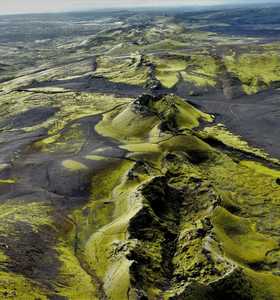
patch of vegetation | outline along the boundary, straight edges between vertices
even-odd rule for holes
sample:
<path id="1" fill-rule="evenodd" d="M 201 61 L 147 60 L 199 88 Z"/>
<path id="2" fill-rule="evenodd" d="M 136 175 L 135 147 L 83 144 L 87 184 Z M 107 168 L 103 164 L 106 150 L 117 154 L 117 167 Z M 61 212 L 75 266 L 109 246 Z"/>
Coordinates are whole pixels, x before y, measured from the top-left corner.
<path id="1" fill-rule="evenodd" d="M 184 79 L 193 83 L 199 87 L 203 87 L 207 86 L 214 87 L 216 86 L 219 73 L 220 69 L 218 64 L 215 58 L 212 56 L 208 54 L 203 54 L 205 55 L 197 55 L 191 56 L 191 59 L 186 70 L 186 71 L 181 73 L 183 78 Z"/>
<path id="2" fill-rule="evenodd" d="M 253 170 L 258 173 L 276 178 L 280 178 L 280 170 L 274 170 L 276 169 L 269 168 L 260 163 L 259 163 L 252 161 L 248 161 L 244 160 L 240 162 L 241 165 Z"/>
<path id="3" fill-rule="evenodd" d="M 277 247 L 277 243 L 276 241 L 256 232 L 256 225 L 245 219 L 233 215 L 221 208 L 215 210 L 212 217 L 213 224 L 215 228 L 215 232 L 218 238 L 222 243 L 226 255 L 232 259 L 242 264 L 249 265 L 260 264 L 265 262 L 267 253 Z"/>
<path id="4" fill-rule="evenodd" d="M 277 159 L 269 156 L 264 150 L 250 146 L 247 141 L 243 140 L 240 136 L 235 135 L 228 130 L 223 124 L 218 124 L 213 126 L 207 127 L 205 127 L 202 132 L 202 137 L 208 139 L 209 143 L 211 139 L 214 141 L 220 142 L 226 146 L 231 147 L 229 148 L 240 150 L 248 154 L 252 154 L 259 157 L 272 162 L 274 163 L 278 163 Z"/>
<path id="5" fill-rule="evenodd" d="M 88 170 L 88 168 L 83 164 L 77 161 L 71 160 L 64 160 L 62 163 L 63 167 L 64 167 L 69 170 L 72 171 L 79 171 Z"/>
<path id="6" fill-rule="evenodd" d="M 133 55 L 128 59 L 110 59 L 110 57 L 103 57 L 98 60 L 97 61 L 98 68 L 95 74 L 104 76 L 113 82 L 120 83 L 124 83 L 134 85 L 145 85 L 148 79 L 148 69 L 142 62 L 142 55 L 138 54 Z"/>
<path id="7" fill-rule="evenodd" d="M 164 59 L 158 58 L 156 56 L 152 58 L 152 62 L 156 65 L 156 76 L 157 78 L 161 83 L 164 87 L 171 88 L 178 82 L 179 78 L 179 72 L 185 70 L 187 66 L 187 64 L 186 60 L 173 58 L 169 59 L 168 58 Z"/>
<path id="8" fill-rule="evenodd" d="M 278 54 L 266 52 L 261 54 L 259 53 L 253 53 L 243 54 L 239 56 L 230 56 L 225 58 L 225 63 L 229 71 L 237 75 L 243 84 L 243 88 L 245 93 L 250 94 L 254 94 L 263 89 L 267 88 L 272 82 L 280 80 L 280 72 L 279 67 L 280 59 Z"/>

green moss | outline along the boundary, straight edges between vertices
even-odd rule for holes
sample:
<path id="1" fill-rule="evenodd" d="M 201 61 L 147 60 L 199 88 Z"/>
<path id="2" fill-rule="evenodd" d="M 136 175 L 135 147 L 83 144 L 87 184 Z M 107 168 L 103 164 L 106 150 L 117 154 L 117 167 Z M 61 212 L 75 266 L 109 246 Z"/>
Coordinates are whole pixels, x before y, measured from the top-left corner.
<path id="1" fill-rule="evenodd" d="M 177 106 L 178 110 L 176 117 L 178 127 L 181 129 L 185 129 L 186 128 L 191 129 L 199 126 L 200 122 L 200 121 L 211 122 L 213 121 L 213 117 L 210 115 L 202 112 L 197 109 L 188 103 L 179 98 L 176 98 L 175 102 Z"/>
<path id="2" fill-rule="evenodd" d="M 280 178 L 280 170 L 276 170 L 271 168 L 269 168 L 265 166 L 260 163 L 254 162 L 256 161 L 250 161 L 244 160 L 240 162 L 240 165 L 244 166 L 255 171 L 257 173 L 258 173 L 276 178 Z"/>
<path id="3" fill-rule="evenodd" d="M 113 194 L 114 188 L 120 184 L 123 177 L 129 169 L 133 164 L 133 162 L 124 160 L 126 161 L 116 161 L 112 162 L 112 164 L 92 178 L 91 197 L 92 204 L 94 204 L 94 201 L 104 199 L 104 200 L 112 198 Z"/>
<path id="4" fill-rule="evenodd" d="M 222 124 L 217 124 L 217 125 L 209 127 L 204 128 L 202 133 L 204 138 L 211 138 L 220 141 L 227 146 L 236 149 L 243 151 L 247 153 L 256 155 L 267 160 L 277 163 L 279 161 L 278 160 L 269 156 L 264 150 L 250 146 L 247 141 L 243 140 L 242 137 L 233 134 Z"/>
<path id="5" fill-rule="evenodd" d="M 66 160 L 62 161 L 62 163 L 63 167 L 71 171 L 83 171 L 88 170 L 87 166 L 77 161 L 73 160 Z"/>
<path id="6" fill-rule="evenodd" d="M 218 190 L 217 192 L 220 198 L 220 205 L 227 210 L 232 213 L 235 213 L 240 212 L 241 208 L 240 207 L 237 203 L 237 201 L 236 197 L 237 197 L 236 193 L 232 191 L 222 190 Z"/>
<path id="7" fill-rule="evenodd" d="M 220 69 L 219 65 L 214 57 L 210 55 L 206 54 L 204 55 L 192 55 L 189 62 L 188 67 L 185 71 L 181 72 L 181 74 L 184 80 L 189 81 L 199 87 L 205 87 L 209 86 L 212 87 L 216 86 Z"/>
<path id="8" fill-rule="evenodd" d="M 200 73 L 211 77 L 215 77 L 219 72 L 219 67 L 216 60 L 213 56 L 209 55 L 196 55 L 192 56 L 192 62 L 195 68 L 194 70 L 198 73 Z"/>
<path id="9" fill-rule="evenodd" d="M 0 253 L 0 263 L 2 263 L 2 264 L 8 261 L 9 261 L 8 255 L 7 257 L 4 252 L 1 250 Z"/>
<path id="10" fill-rule="evenodd" d="M 172 95 L 168 95 L 164 97 L 159 101 L 151 102 L 151 108 L 155 111 L 161 116 L 162 121 L 166 121 L 171 123 L 174 119 L 176 128 L 181 130 L 186 129 L 191 129 L 199 126 L 201 120 L 208 122 L 210 122 L 214 119 L 209 115 L 198 110 L 188 103 L 179 97 Z"/>
<path id="11" fill-rule="evenodd" d="M 8 202 L 1 204 L 0 207 L 1 210 L 0 217 L 1 222 L 0 231 L 3 234 L 8 234 L 9 230 L 13 230 L 13 225 L 17 222 L 25 222 L 31 225 L 35 230 L 41 225 L 53 225 L 52 221 L 49 217 L 53 209 L 49 206 L 44 204 L 34 202 L 32 203 L 24 203 L 16 201 L 8 201 Z"/>
<path id="12" fill-rule="evenodd" d="M 158 99 L 151 98 L 146 104 L 137 104 L 133 103 L 127 107 L 122 107 L 115 110 L 104 115 L 102 122 L 97 124 L 96 129 L 99 134 L 115 138 L 127 144 L 142 144 L 146 142 L 150 142 L 154 144 L 166 138 L 159 129 L 161 124 L 166 123 L 168 127 L 175 127 L 182 130 L 185 129 L 190 129 L 199 126 L 199 121 L 202 120 L 211 122 L 213 118 L 209 115 L 199 111 L 184 101 L 180 98 L 173 95 L 169 95 Z M 140 112 L 141 107 L 136 107 L 142 105 L 146 112 L 144 113 Z"/>
<path id="13" fill-rule="evenodd" d="M 108 296 L 108 299 L 113 300 L 118 300 L 127 299 L 128 293 L 129 295 L 130 285 L 130 268 L 131 264 L 133 263 L 125 258 L 123 258 L 112 264 L 112 265 L 105 279 L 104 287 Z"/>
<path id="14" fill-rule="evenodd" d="M 126 243 L 127 237 L 126 229 L 133 212 L 128 212 L 129 209 L 126 203 L 128 194 L 136 187 L 137 183 L 126 183 L 127 173 L 133 162 L 112 159 L 110 165 L 95 175 L 92 180 L 92 186 L 91 197 L 89 203 L 81 209 L 77 209 L 70 217 L 75 225 L 68 238 L 75 247 L 83 265 L 87 268 L 88 272 L 92 275 L 93 283 L 90 283 L 89 278 L 81 269 L 78 269 L 76 259 L 73 253 L 68 249 L 62 249 L 62 260 L 66 264 L 62 268 L 62 273 L 69 273 L 67 277 L 68 285 L 61 290 L 62 295 L 74 298 L 83 295 L 85 299 L 99 299 L 99 296 L 91 298 L 94 293 L 94 282 L 97 282 L 99 287 L 101 279 L 108 299 L 124 299 L 129 289 L 130 284 L 129 275 L 129 268 L 131 263 L 118 248 L 119 243 Z M 76 273 L 73 278 L 71 276 L 72 272 Z"/>
<path id="15" fill-rule="evenodd" d="M 160 151 L 159 145 L 158 144 L 146 143 L 137 143 L 135 144 L 130 144 L 122 146 L 120 147 L 123 149 L 127 150 L 131 152 L 148 153 L 159 153 Z"/>
<path id="16" fill-rule="evenodd" d="M 129 161 L 125 161 L 119 164 L 119 169 L 114 166 L 113 170 L 107 169 L 93 180 L 92 197 L 93 202 L 87 207 L 92 207 L 95 217 L 96 226 L 98 226 L 89 236 L 85 241 L 84 248 L 84 258 L 91 269 L 95 271 L 96 275 L 102 280 L 104 289 L 109 299 L 126 299 L 130 286 L 130 267 L 132 262 L 125 257 L 133 247 L 136 241 L 129 240 L 128 230 L 129 222 L 142 206 L 142 199 L 138 196 L 136 191 L 146 177 L 144 176 L 138 176 L 133 180 L 128 178 L 129 169 L 135 164 Z M 100 205 L 103 200 L 107 204 Z M 100 201 L 96 202 L 97 198 Z"/>
<path id="17" fill-rule="evenodd" d="M 0 184 L 14 184 L 17 182 L 13 179 L 0 179 Z"/>
<path id="18" fill-rule="evenodd" d="M 42 289 L 35 283 L 27 279 L 20 275 L 9 272 L 0 271 L 0 296 L 2 299 L 25 300 L 34 300 L 39 299 L 46 300 L 48 299 L 46 291 Z"/>
<path id="19" fill-rule="evenodd" d="M 249 220 L 235 216 L 222 208 L 218 208 L 214 211 L 212 219 L 214 226 L 215 233 L 216 233 L 218 238 L 222 243 L 226 255 L 236 261 L 246 265 L 261 263 L 265 262 L 267 253 L 272 250 L 277 248 L 278 245 L 276 241 L 256 231 L 255 224 Z"/>
<path id="20" fill-rule="evenodd" d="M 107 158 L 103 156 L 95 155 L 86 155 L 85 158 L 89 160 L 93 160 L 98 161 L 106 160 Z"/>
<path id="21" fill-rule="evenodd" d="M 75 123 L 70 126 L 64 129 L 62 135 L 60 132 L 54 135 L 52 135 L 45 139 L 39 141 L 34 144 L 34 147 L 42 151 L 47 152 L 57 152 L 72 153 L 74 154 L 80 151 L 85 142 L 86 136 L 82 127 L 80 123 Z"/>
<path id="22" fill-rule="evenodd" d="M 141 55 L 134 54 L 129 58 L 120 60 L 116 59 L 112 59 L 109 57 L 104 57 L 99 58 L 98 63 L 98 68 L 96 72 L 97 75 L 101 75 L 107 78 L 112 82 L 129 84 L 134 85 L 144 85 L 148 79 L 148 68 L 141 64 Z"/>
<path id="23" fill-rule="evenodd" d="M 120 184 L 124 175 L 132 164 L 130 161 L 112 160 L 110 165 L 106 167 L 103 171 L 99 172 L 92 178 L 91 195 L 88 204 L 84 207 L 73 212 L 70 218 L 77 224 L 78 238 L 81 247 L 84 247 L 88 239 L 95 231 L 111 222 L 115 206 L 114 199 L 115 188 Z M 77 233 L 72 232 L 72 240 L 74 240 Z"/>
<path id="24" fill-rule="evenodd" d="M 116 207 L 113 213 L 114 216 L 111 222 L 101 228 L 90 237 L 85 246 L 85 255 L 89 266 L 95 270 L 97 275 L 101 278 L 104 284 L 105 290 L 110 299 L 125 299 L 129 290 L 130 284 L 129 268 L 132 262 L 125 257 L 126 249 L 129 249 L 129 245 L 125 246 L 128 238 L 127 227 L 128 229 L 129 220 L 136 214 L 140 207 L 136 200 L 131 206 L 127 202 L 132 196 L 128 197 L 127 191 L 132 191 L 126 187 L 126 189 L 122 189 L 122 195 L 116 191 L 115 207 Z"/>
<path id="25" fill-rule="evenodd" d="M 38 202 L 28 203 L 20 199 L 20 201 L 10 200 L 0 205 L 0 232 L 2 241 L 5 241 L 5 237 L 13 236 L 16 238 L 21 238 L 18 234 L 18 230 L 17 226 L 21 224 L 32 227 L 32 231 L 37 232 L 42 225 L 46 225 L 54 227 L 53 221 L 50 216 L 51 216 L 53 209 L 49 206 Z M 11 270 L 7 270 L 6 267 L 13 264 L 13 256 L 8 256 L 1 252 L 0 292 L 0 299 L 27 299 L 25 300 L 34 299 L 48 299 L 47 295 L 49 291 L 41 287 L 35 280 L 33 281 L 17 273 L 13 273 Z M 2 248 L 6 250 L 5 242 L 3 242 Z M 20 253 L 21 249 L 15 249 L 16 253 Z M 16 243 L 12 247 L 17 247 Z"/>
<path id="26" fill-rule="evenodd" d="M 99 134 L 110 137 L 115 138 L 120 140 L 137 142 L 140 141 L 142 142 L 145 137 L 148 138 L 150 132 L 154 126 L 156 126 L 159 120 L 155 115 L 149 116 L 144 116 L 133 111 L 130 104 L 127 108 L 123 109 L 119 109 L 112 112 L 104 115 L 103 120 L 96 126 L 96 130 Z"/>
<path id="27" fill-rule="evenodd" d="M 213 153 L 213 149 L 207 144 L 198 138 L 192 135 L 190 135 L 184 134 L 186 135 L 181 135 L 175 136 L 171 138 L 166 141 L 159 143 L 160 147 L 163 151 L 172 152 L 181 151 L 186 153 L 190 155 L 191 156 L 196 156 L 197 158 L 202 157 L 206 158 Z"/>
<path id="28" fill-rule="evenodd" d="M 44 150 L 45 147 L 46 149 L 46 146 L 51 144 L 55 143 L 57 139 L 60 135 L 56 134 L 58 135 L 56 135 L 49 137 L 46 138 L 34 143 L 33 147 L 39 149 Z"/>
<path id="29" fill-rule="evenodd" d="M 181 72 L 182 78 L 186 81 L 188 81 L 194 84 L 195 86 L 200 87 L 205 87 L 210 86 L 214 87 L 216 85 L 216 81 L 211 78 L 207 77 L 204 75 L 189 73 L 185 72 Z"/>
<path id="30" fill-rule="evenodd" d="M 278 67 L 280 62 L 279 54 L 276 54 L 267 52 L 265 53 L 249 53 L 243 54 L 239 56 L 229 56 L 225 58 L 225 63 L 229 71 L 230 71 L 237 75 L 243 84 L 244 91 L 248 94 L 253 94 L 257 92 L 265 86 L 268 86 L 271 82 L 280 80 L 280 72 Z"/>
<path id="31" fill-rule="evenodd" d="M 275 300 L 280 298 L 280 280 L 279 276 L 272 275 L 271 273 L 267 272 L 257 272 L 249 269 L 245 269 L 245 273 L 250 281 L 252 285 L 253 295 L 253 299 L 260 300 L 267 299 L 271 299 Z"/>
<path id="32" fill-rule="evenodd" d="M 63 138 L 58 134 L 68 125 L 72 121 L 78 120 L 85 117 L 98 115 L 98 114 L 111 109 L 117 106 L 130 102 L 130 99 L 126 98 L 118 98 L 113 95 L 107 95 L 96 93 L 77 93 L 69 92 L 71 93 L 63 94 L 48 95 L 42 94 L 35 94 L 28 98 L 27 99 L 23 98 L 22 103 L 15 105 L 10 105 L 11 110 L 17 111 L 21 112 L 22 107 L 29 107 L 30 103 L 36 106 L 42 105 L 42 100 L 46 106 L 52 106 L 59 109 L 57 113 L 51 118 L 41 124 L 28 129 L 29 132 L 40 128 L 48 128 L 48 137 L 44 141 L 47 145 L 55 142 L 60 143 L 59 139 Z M 67 137 L 67 131 L 64 130 L 63 137 Z M 77 133 L 73 132 L 72 135 L 76 137 Z M 40 142 L 37 142 L 38 146 L 40 146 Z"/>
<path id="33" fill-rule="evenodd" d="M 168 88 L 172 88 L 179 80 L 179 76 L 177 72 L 176 71 L 162 70 L 158 70 L 156 76 L 157 78 L 161 83 L 164 87 Z"/>
<path id="34" fill-rule="evenodd" d="M 67 297 L 67 299 L 79 299 L 98 300 L 97 289 L 92 278 L 90 274 L 86 273 L 86 272 L 82 267 L 79 261 L 76 256 L 70 248 L 65 245 L 61 244 L 57 248 L 59 259 L 62 264 L 60 268 L 59 275 L 59 279 L 63 284 L 59 285 L 57 289 L 57 293 L 61 296 Z"/>
<path id="35" fill-rule="evenodd" d="M 166 58 L 166 59 L 153 58 L 152 61 L 156 66 L 156 76 L 158 80 L 162 83 L 162 85 L 168 88 L 171 88 L 178 82 L 179 78 L 179 72 L 187 68 L 187 62 L 183 59 L 176 59 L 172 58 L 170 59 Z"/>

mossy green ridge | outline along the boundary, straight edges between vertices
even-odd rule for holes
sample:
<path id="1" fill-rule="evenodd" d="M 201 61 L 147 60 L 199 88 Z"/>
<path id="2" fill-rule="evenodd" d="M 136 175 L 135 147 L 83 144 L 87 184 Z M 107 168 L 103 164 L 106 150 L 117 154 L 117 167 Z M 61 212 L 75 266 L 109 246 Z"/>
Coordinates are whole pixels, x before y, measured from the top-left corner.
<path id="1" fill-rule="evenodd" d="M 132 144 L 147 142 L 156 143 L 167 138 L 172 136 L 172 131 L 180 131 L 186 129 L 192 129 L 199 126 L 201 120 L 202 121 L 211 122 L 213 117 L 198 110 L 175 95 L 169 95 L 162 97 L 154 97 L 147 95 L 142 95 L 135 101 L 126 107 L 120 107 L 104 115 L 103 120 L 96 127 L 97 132 L 103 135 L 112 137 L 126 143 L 129 142 Z"/>
<path id="2" fill-rule="evenodd" d="M 224 250 L 227 255 L 234 260 L 246 265 L 252 265 L 262 263 L 266 260 L 266 256 L 271 250 L 276 249 L 278 245 L 276 241 L 256 232 L 255 224 L 248 221 L 248 219 L 238 217 L 233 215 L 221 207 L 215 210 L 212 218 L 215 229 L 215 232 L 219 240 L 223 241 Z"/>
<path id="3" fill-rule="evenodd" d="M 227 147 L 235 151 L 239 151 L 250 156 L 250 155 L 263 160 L 269 161 L 275 164 L 279 164 L 279 160 L 270 156 L 270 155 L 266 153 L 263 149 L 254 147 L 249 145 L 247 141 L 246 141 L 241 137 L 236 135 L 232 133 L 222 124 L 218 123 L 218 124 L 211 126 L 207 126 L 200 132 L 200 136 L 204 139 L 221 144 L 222 147 Z M 250 162 L 247 164 L 250 165 Z"/>
<path id="4" fill-rule="evenodd" d="M 252 161 L 248 161 L 244 160 L 239 163 L 243 166 L 245 166 L 253 170 L 258 173 L 272 177 L 277 178 L 279 178 L 280 176 L 280 170 L 276 169 L 272 169 L 267 167 L 260 163 Z"/>
<path id="5" fill-rule="evenodd" d="M 275 182 L 277 171 L 267 168 L 270 172 L 258 172 L 241 161 L 239 162 L 209 145 L 204 133 L 199 134 L 191 130 L 199 125 L 199 120 L 212 121 L 211 116 L 203 114 L 178 98 L 173 96 L 153 97 L 145 95 L 138 99 L 128 107 L 119 108 L 104 115 L 103 120 L 95 126 L 99 133 L 119 140 L 123 148 L 129 151 L 127 162 L 115 161 L 116 166 L 120 163 L 122 167 L 100 173 L 93 181 L 90 210 L 95 211 L 97 224 L 79 226 L 81 233 L 81 255 L 87 266 L 101 281 L 102 291 L 109 299 L 159 299 L 220 299 L 224 294 L 233 299 L 261 299 L 263 291 L 257 283 L 262 277 L 266 278 L 266 293 L 274 300 L 280 295 L 274 284 L 278 279 L 275 262 L 278 249 L 276 212 L 272 232 L 258 221 L 259 214 L 264 218 L 269 218 L 269 211 L 272 207 L 276 209 L 280 188 Z M 120 135 L 116 129 L 117 124 L 126 130 L 125 134 Z M 148 134 L 152 131 L 160 133 L 157 138 Z M 95 179 L 99 181 L 102 187 L 94 188 Z M 82 213 L 76 222 L 84 222 Z M 148 127 L 141 126 L 143 120 L 147 121 Z M 254 151 L 246 144 L 248 152 Z M 265 192 L 267 201 L 262 201 Z M 136 128 L 127 127 L 128 123 Z"/>
<path id="6" fill-rule="evenodd" d="M 80 171 L 87 170 L 87 167 L 83 164 L 77 161 L 73 160 L 66 160 L 62 161 L 62 163 L 63 167 L 67 169 L 67 170 L 74 171 Z"/>
<path id="7" fill-rule="evenodd" d="M 280 186 L 277 182 L 279 172 L 254 161 L 246 161 L 212 146 L 208 142 L 215 129 L 200 131 L 200 121 L 211 123 L 213 118 L 195 108 L 173 94 L 160 96 L 143 95 L 125 105 L 114 105 L 101 116 L 89 116 L 73 119 L 70 127 L 64 126 L 54 134 L 60 136 L 47 143 L 37 140 L 31 149 L 57 157 L 62 176 L 79 176 L 78 182 L 85 179 L 91 186 L 85 200 L 63 213 L 61 221 L 57 218 L 55 208 L 40 202 L 21 206 L 19 202 L 9 201 L 3 205 L 4 212 L 1 217 L 2 231 L 7 236 L 14 231 L 18 222 L 30 224 L 35 235 L 46 225 L 56 234 L 51 248 L 58 268 L 47 287 L 45 280 L 37 280 L 24 273 L 16 273 L 12 278 L 9 266 L 13 254 L 5 247 L 1 255 L 3 279 L 15 287 L 6 291 L 19 300 L 27 294 L 47 300 L 50 295 L 63 297 L 67 299 L 109 299 L 113 300 L 134 299 L 221 299 L 222 295 L 236 299 L 262 299 L 264 291 L 260 282 L 265 282 L 265 294 L 274 300 L 280 296 L 280 290 L 276 288 L 279 252 L 278 227 Z M 254 153 L 253 148 L 221 130 L 221 135 L 216 137 L 232 148 Z M 90 146 L 83 124 L 90 124 L 102 141 L 97 148 Z M 260 151 L 259 156 L 262 160 L 271 163 Z M 114 157 L 112 150 L 125 152 Z M 75 140 L 79 141 L 80 146 L 72 149 Z M 80 131 L 79 135 L 72 135 L 74 129 Z M 77 158 L 73 156 L 80 152 L 82 157 Z M 13 185 L 21 184 L 20 178 Z M 69 147 L 70 152 L 61 152 Z M 63 140 L 64 148 L 59 146 Z M 61 153 L 69 153 L 66 157 Z"/>
<path id="8" fill-rule="evenodd" d="M 156 66 L 156 76 L 158 80 L 162 83 L 162 85 L 168 88 L 171 88 L 178 82 L 179 78 L 179 72 L 185 70 L 187 66 L 187 61 L 181 58 L 177 59 L 175 58 L 167 59 L 163 59 L 153 58 L 152 61 Z"/>
<path id="9" fill-rule="evenodd" d="M 144 64 L 142 55 L 136 52 L 135 54 L 130 57 L 126 59 L 110 59 L 110 57 L 103 57 L 97 60 L 98 69 L 94 74 L 103 76 L 109 79 L 110 81 L 118 83 L 124 83 L 134 85 L 145 85 L 148 79 L 149 72 L 148 71 L 148 67 Z"/>
<path id="10" fill-rule="evenodd" d="M 261 90 L 267 88 L 273 82 L 280 81 L 280 76 L 279 67 L 280 59 L 278 54 L 272 51 L 268 51 L 261 54 L 259 53 L 250 53 L 246 54 L 229 56 L 225 58 L 225 63 L 229 71 L 237 75 L 243 84 L 244 91 L 248 94 L 252 94 L 256 93 Z"/>

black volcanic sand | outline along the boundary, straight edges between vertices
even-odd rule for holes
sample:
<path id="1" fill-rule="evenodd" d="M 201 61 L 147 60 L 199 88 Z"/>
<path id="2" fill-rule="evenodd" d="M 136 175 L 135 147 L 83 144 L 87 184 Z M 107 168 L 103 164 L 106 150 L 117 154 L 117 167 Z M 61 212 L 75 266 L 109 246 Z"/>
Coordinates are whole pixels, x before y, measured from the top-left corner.
<path id="1" fill-rule="evenodd" d="M 11 128 L 18 128 L 29 127 L 37 125 L 45 121 L 54 115 L 58 110 L 57 108 L 49 107 L 36 107 L 20 113 L 13 117 L 7 119 L 3 122 L 0 123 L 0 127 Z"/>
<path id="2" fill-rule="evenodd" d="M 13 138 L 4 133 L 0 134 L 0 138 L 5 138 L 5 145 L 0 153 L 0 162 L 9 164 L 10 167 L 1 172 L 1 179 L 10 178 L 17 178 L 17 183 L 13 185 L 11 190 L 5 191 L 9 194 L 8 198 L 5 193 L 1 193 L 0 199 L 14 198 L 23 194 L 35 194 L 40 199 L 45 200 L 47 194 L 51 193 L 52 197 L 59 198 L 62 202 L 67 201 L 67 207 L 75 205 L 75 201 L 87 200 L 91 177 L 94 173 L 106 168 L 111 164 L 110 160 L 101 160 L 99 161 L 86 159 L 86 156 L 99 149 L 104 149 L 101 154 L 106 157 L 120 159 L 124 158 L 126 152 L 118 147 L 118 143 L 111 139 L 102 136 L 95 132 L 94 127 L 101 119 L 101 115 L 84 117 L 69 123 L 60 132 L 59 144 L 65 142 L 66 148 L 62 150 L 58 149 L 50 152 L 43 152 L 33 147 L 33 143 L 47 137 L 47 131 L 41 131 L 30 133 L 24 133 L 21 131 L 14 132 L 15 136 Z M 64 136 L 71 134 L 72 128 L 78 128 L 81 130 L 83 137 L 81 141 L 82 144 L 78 152 L 71 149 L 71 145 L 64 141 Z M 63 167 L 62 160 L 71 160 L 79 162 L 86 166 L 88 170 L 82 173 L 76 172 L 72 172 Z M 15 154 L 22 156 L 20 160 L 16 159 Z M 75 138 L 73 137 L 70 142 L 75 144 Z"/>
<path id="3" fill-rule="evenodd" d="M 126 84 L 122 83 L 114 83 L 105 78 L 86 75 L 87 76 L 82 76 L 71 79 L 61 80 L 57 80 L 34 83 L 31 85 L 24 88 L 25 89 L 36 88 L 57 87 L 79 92 L 89 92 L 96 93 L 100 92 L 106 94 L 114 94 L 118 96 L 127 97 L 136 97 L 141 94 L 147 92 L 147 89 L 139 86 Z"/>
<path id="4" fill-rule="evenodd" d="M 239 135 L 249 142 L 250 145 L 262 148 L 272 156 L 280 159 L 280 136 L 279 132 L 280 118 L 280 90 L 267 90 L 254 95 L 248 96 L 244 95 L 233 99 L 226 100 L 225 97 L 208 97 L 208 95 L 196 97 L 187 97 L 197 106 L 209 113 L 216 115 L 216 123 L 223 123 L 232 133 Z"/>

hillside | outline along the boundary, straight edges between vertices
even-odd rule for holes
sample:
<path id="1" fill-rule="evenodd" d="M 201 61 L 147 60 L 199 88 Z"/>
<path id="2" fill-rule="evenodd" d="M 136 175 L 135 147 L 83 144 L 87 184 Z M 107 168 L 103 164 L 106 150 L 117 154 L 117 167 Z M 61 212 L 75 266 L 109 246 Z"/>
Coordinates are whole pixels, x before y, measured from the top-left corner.
<path id="1" fill-rule="evenodd" d="M 244 300 L 280 299 L 279 257 L 280 175 L 279 101 L 280 85 L 280 45 L 277 33 L 273 38 L 264 31 L 260 35 L 240 33 L 240 26 L 257 23 L 277 32 L 278 15 L 272 14 L 272 22 L 268 24 L 269 9 L 251 9 L 247 10 L 184 12 L 127 11 L 23 16 L 1 16 L 0 22 L 5 28 L 0 35 L 0 299 L 40 300 L 126 300 L 186 299 L 201 300 L 237 299 Z M 213 30 L 213 24 L 218 20 L 233 27 L 235 34 Z"/>

